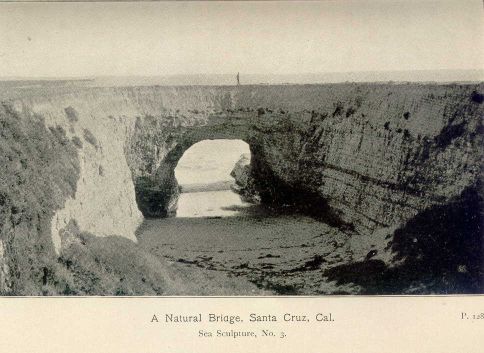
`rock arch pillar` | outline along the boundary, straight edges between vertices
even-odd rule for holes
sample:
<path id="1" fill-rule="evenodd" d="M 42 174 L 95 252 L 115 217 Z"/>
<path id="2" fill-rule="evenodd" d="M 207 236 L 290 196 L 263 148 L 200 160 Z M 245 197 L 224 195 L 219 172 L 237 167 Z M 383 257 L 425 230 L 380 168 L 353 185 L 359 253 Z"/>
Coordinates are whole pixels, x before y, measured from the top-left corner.
<path id="1" fill-rule="evenodd" d="M 164 126 L 163 121 L 152 117 L 139 118 L 136 123 L 135 128 L 126 149 L 127 161 L 132 173 L 138 207 L 144 216 L 150 218 L 158 218 L 173 215 L 176 211 L 180 189 L 174 172 L 178 162 L 186 150 L 196 143 L 205 140 L 230 139 L 242 140 L 249 144 L 252 153 L 253 138 L 254 132 L 251 120 L 238 117 L 224 116 L 226 117 L 212 117 L 211 120 L 202 125 L 184 126 Z"/>

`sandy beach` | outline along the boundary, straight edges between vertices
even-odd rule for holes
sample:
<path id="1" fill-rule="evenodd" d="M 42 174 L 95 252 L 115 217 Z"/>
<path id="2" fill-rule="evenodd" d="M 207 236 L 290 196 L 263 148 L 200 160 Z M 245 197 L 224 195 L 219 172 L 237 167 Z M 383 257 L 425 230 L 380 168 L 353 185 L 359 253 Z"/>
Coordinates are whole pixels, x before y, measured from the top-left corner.
<path id="1" fill-rule="evenodd" d="M 205 276 L 210 277 L 216 273 L 246 284 L 248 291 L 254 284 L 258 289 L 277 294 L 315 294 L 331 291 L 323 274 L 325 269 L 352 260 L 353 254 L 345 248 L 349 235 L 336 228 L 308 217 L 296 214 L 284 215 L 278 214 L 258 205 L 235 205 L 231 207 L 223 207 L 220 212 L 228 215 L 231 210 L 232 216 L 190 217 L 182 217 L 146 220 L 138 231 L 137 236 L 141 247 L 151 253 L 187 271 L 203 270 Z M 221 289 L 215 280 L 211 285 L 211 295 L 218 295 Z M 217 214 L 217 205 L 211 205 L 210 213 Z M 215 200 L 212 192 L 206 192 L 208 199 Z M 353 291 L 348 287 L 348 293 Z"/>

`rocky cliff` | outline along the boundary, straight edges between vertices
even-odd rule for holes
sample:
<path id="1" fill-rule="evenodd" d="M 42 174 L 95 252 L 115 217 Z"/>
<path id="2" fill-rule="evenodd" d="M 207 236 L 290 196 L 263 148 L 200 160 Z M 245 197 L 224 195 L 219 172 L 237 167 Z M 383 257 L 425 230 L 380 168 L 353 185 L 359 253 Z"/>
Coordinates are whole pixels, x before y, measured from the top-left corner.
<path id="1" fill-rule="evenodd" d="M 231 187 L 232 190 L 240 195 L 241 199 L 246 202 L 256 203 L 260 202 L 260 197 L 256 188 L 254 179 L 252 176 L 252 171 L 250 163 L 250 155 L 246 154 L 242 154 L 232 170 L 230 175 L 234 178 L 235 182 Z"/>
<path id="2" fill-rule="evenodd" d="M 250 145 L 252 155 L 251 168 L 252 178 L 263 202 L 275 205 L 289 205 L 308 210 L 334 224 L 366 236 L 387 234 L 391 237 L 394 231 L 429 209 L 457 202 L 467 192 L 481 194 L 483 85 L 384 84 L 334 84 L 328 85 L 209 87 L 43 88 L 10 88 L 2 93 L 2 154 L 7 157 L 15 141 L 19 146 L 7 163 L 8 171 L 2 171 L 2 209 L 0 253 L 0 284 L 6 293 L 12 286 L 12 272 L 15 234 L 35 227 L 33 222 L 14 223 L 15 206 L 5 207 L 18 197 L 11 194 L 10 178 L 22 171 L 52 176 L 52 180 L 36 186 L 49 196 L 38 195 L 37 203 L 52 196 L 55 201 L 47 206 L 39 218 L 49 229 L 50 240 L 42 238 L 47 247 L 61 255 L 63 247 L 63 235 L 75 221 L 76 229 L 102 237 L 118 235 L 135 240 L 134 232 L 144 216 L 152 217 L 165 216 L 174 212 L 179 189 L 173 172 L 177 161 L 192 144 L 205 139 L 242 139 Z M 33 123 L 38 127 L 36 133 L 45 136 L 52 148 L 43 143 L 38 146 L 28 147 L 37 137 L 31 136 Z M 56 156 L 65 156 L 66 163 L 45 159 L 45 148 Z M 40 273 L 36 281 L 45 282 L 46 273 Z M 12 122 L 21 126 L 22 139 Z M 28 240 L 36 247 L 35 235 Z M 32 153 L 39 157 L 33 165 Z M 17 154 L 20 147 L 25 149 L 22 155 Z"/>

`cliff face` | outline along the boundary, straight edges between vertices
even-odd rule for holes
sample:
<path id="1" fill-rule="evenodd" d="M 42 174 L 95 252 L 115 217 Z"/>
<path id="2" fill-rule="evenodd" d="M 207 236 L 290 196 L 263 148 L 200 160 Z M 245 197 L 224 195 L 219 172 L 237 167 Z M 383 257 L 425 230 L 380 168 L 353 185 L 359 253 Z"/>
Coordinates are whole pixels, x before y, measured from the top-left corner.
<path id="1" fill-rule="evenodd" d="M 159 208 L 161 204 L 172 205 L 168 195 L 175 195 L 176 185 L 173 173 L 174 166 L 185 150 L 193 143 L 209 138 L 240 138 L 250 143 L 253 157 L 253 172 L 264 201 L 272 203 L 293 203 L 299 194 L 307 202 L 310 194 L 316 203 L 321 202 L 344 222 L 354 225 L 360 232 L 370 232 L 376 229 L 400 224 L 430 205 L 444 203 L 461 192 L 477 180 L 481 156 L 479 152 L 482 106 L 479 102 L 478 87 L 466 86 L 426 86 L 410 85 L 347 85 L 284 87 L 254 87 L 196 90 L 190 93 L 201 95 L 200 100 L 186 105 L 184 100 L 189 89 L 182 89 L 182 101 L 172 101 L 167 113 L 138 119 L 128 152 L 128 162 L 134 175 L 139 175 L 149 187 L 142 195 L 153 195 L 153 190 L 159 191 L 159 196 L 151 204 L 153 211 L 145 214 L 157 216 L 169 213 L 171 205 Z M 213 103 L 207 104 L 207 92 Z"/>
<path id="2" fill-rule="evenodd" d="M 135 240 L 134 233 L 142 218 L 134 200 L 134 192 L 130 173 L 124 157 L 124 141 L 131 122 L 122 120 L 121 109 L 117 120 L 106 112 L 117 112 L 113 107 L 117 102 L 103 101 L 103 96 L 92 99 L 91 93 L 85 92 L 88 96 L 78 96 L 74 94 L 54 95 L 54 97 L 44 96 L 36 96 L 26 100 L 16 100 L 11 106 L 20 116 L 39 115 L 49 128 L 59 128 L 65 131 L 66 136 L 76 147 L 80 170 L 75 195 L 66 199 L 64 207 L 57 210 L 52 220 L 52 239 L 57 253 L 61 247 L 60 232 L 68 225 L 71 220 L 75 220 L 81 229 L 100 236 L 119 235 Z M 124 112 L 129 113 L 130 106 L 126 106 Z"/>
<path id="3" fill-rule="evenodd" d="M 316 205 L 324 200 L 325 205 L 343 222 L 351 224 L 361 233 L 372 232 L 378 228 L 399 225 L 431 205 L 444 203 L 461 194 L 465 188 L 476 183 L 480 176 L 482 156 L 482 103 L 472 87 L 417 87 L 410 85 L 379 87 L 344 87 L 341 91 L 335 90 L 324 108 L 313 111 L 267 117 L 274 124 L 260 123 L 261 129 L 257 141 L 254 165 L 255 179 L 259 181 L 262 197 L 269 201 L 288 198 L 280 191 L 299 190 L 304 194 L 312 195 Z"/>
<path id="4" fill-rule="evenodd" d="M 357 233 L 368 235 L 404 226 L 409 220 L 433 206 L 446 204 L 456 199 L 467 189 L 476 187 L 480 179 L 482 154 L 483 85 L 359 84 L 336 84 L 332 85 L 207 87 L 64 88 L 60 90 L 13 89 L 2 97 L 5 108 L 24 123 L 35 117 L 45 129 L 60 129 L 67 142 L 76 152 L 74 159 L 79 166 L 74 192 L 60 194 L 62 201 L 51 207 L 53 215 L 49 220 L 54 248 L 60 254 L 62 247 L 61 234 L 73 220 L 80 230 L 100 236 L 119 235 L 135 240 L 134 232 L 143 216 L 166 216 L 175 211 L 178 188 L 174 175 L 174 168 L 186 149 L 204 139 L 241 139 L 249 143 L 252 152 L 251 171 L 254 182 L 263 202 L 281 205 L 305 206 L 330 217 L 333 222 L 351 228 Z M 9 252 L 0 242 L 0 271 Z M 1 270 L 0 280 L 7 284 L 7 276 Z"/>

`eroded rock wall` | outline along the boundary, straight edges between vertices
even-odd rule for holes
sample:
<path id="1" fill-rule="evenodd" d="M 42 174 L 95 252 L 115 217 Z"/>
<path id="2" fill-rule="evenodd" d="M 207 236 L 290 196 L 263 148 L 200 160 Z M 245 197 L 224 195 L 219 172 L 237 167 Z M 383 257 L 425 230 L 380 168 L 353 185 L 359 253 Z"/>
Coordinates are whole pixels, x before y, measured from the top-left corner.
<path id="1" fill-rule="evenodd" d="M 254 179 L 252 176 L 252 171 L 250 163 L 250 154 L 242 154 L 232 170 L 230 175 L 234 178 L 235 182 L 231 187 L 232 190 L 240 195 L 241 199 L 246 202 L 256 203 L 260 203 L 260 197 L 257 192 Z"/>
<path id="2" fill-rule="evenodd" d="M 55 212 L 51 222 L 53 243 L 58 251 L 61 246 L 59 233 L 73 218 L 80 229 L 101 236 L 117 234 L 134 240 L 134 231 L 142 219 L 140 209 L 148 216 L 165 216 L 175 208 L 177 185 L 172 171 L 184 151 L 194 143 L 204 139 L 226 138 L 241 139 L 249 143 L 252 153 L 252 170 L 263 201 L 273 203 L 310 203 L 342 223 L 351 225 L 359 233 L 369 233 L 381 228 L 398 226 L 432 205 L 445 203 L 479 180 L 482 157 L 482 85 L 380 84 L 336 84 L 322 85 L 211 87 L 147 87 L 107 88 L 19 89 L 2 98 L 19 116 L 40 116 L 47 127 L 61 127 L 70 141 L 77 146 L 80 169 L 75 196 L 66 198 L 64 205 Z"/>
<path id="3" fill-rule="evenodd" d="M 23 115 L 35 114 L 43 118 L 46 126 L 64 129 L 67 137 L 76 147 L 80 170 L 75 196 L 67 198 L 64 207 L 56 211 L 51 223 L 53 244 L 58 253 L 61 246 L 60 232 L 66 227 L 71 220 L 75 220 L 81 229 L 100 236 L 119 235 L 135 240 L 134 233 L 142 218 L 134 200 L 134 191 L 130 173 L 124 155 L 124 141 L 132 123 L 130 119 L 123 119 L 123 114 L 132 114 L 133 110 L 132 106 L 115 101 L 111 102 L 102 94 L 93 99 L 92 93 L 85 92 L 88 96 L 79 96 L 75 94 L 61 94 L 51 97 L 35 96 L 30 99 L 18 100 L 12 103 L 13 109 Z M 115 118 L 111 113 L 118 113 Z"/>
<path id="4" fill-rule="evenodd" d="M 320 108 L 309 111 L 264 114 L 264 120 L 258 123 L 257 128 L 260 132 L 257 137 L 254 171 L 260 175 L 255 177 L 260 181 L 261 194 L 267 201 L 284 199 L 291 190 L 299 190 L 308 199 L 315 198 L 315 202 L 329 207 L 342 222 L 353 224 L 359 232 L 369 233 L 379 228 L 401 224 L 431 205 L 444 203 L 461 194 L 465 188 L 476 183 L 480 177 L 482 158 L 482 120 L 483 106 L 475 91 L 479 87 L 459 86 L 420 86 L 408 85 L 370 86 L 348 85 L 327 93 L 330 98 Z"/>

